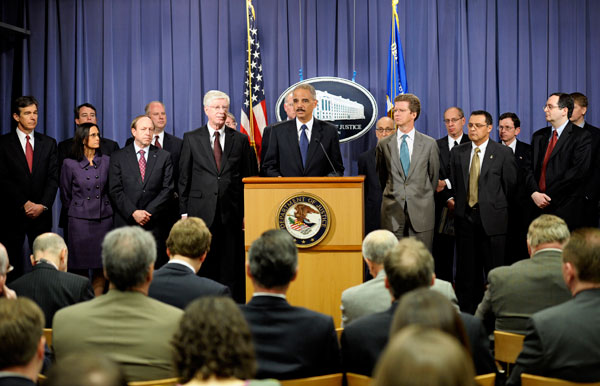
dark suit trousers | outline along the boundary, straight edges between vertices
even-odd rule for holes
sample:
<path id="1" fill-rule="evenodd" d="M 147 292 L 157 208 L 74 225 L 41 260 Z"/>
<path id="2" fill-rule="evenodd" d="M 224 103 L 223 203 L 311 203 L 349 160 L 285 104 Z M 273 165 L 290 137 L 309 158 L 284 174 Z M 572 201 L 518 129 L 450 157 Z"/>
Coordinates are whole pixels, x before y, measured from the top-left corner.
<path id="1" fill-rule="evenodd" d="M 504 264 L 506 234 L 488 236 L 483 227 L 478 205 L 473 209 L 468 208 L 464 218 L 455 217 L 455 223 L 457 235 L 457 257 L 456 280 L 456 292 L 461 311 L 473 314 L 483 297 L 487 275 L 491 269 Z"/>
<path id="2" fill-rule="evenodd" d="M 51 214 L 47 211 L 41 214 L 36 220 L 25 218 L 23 222 L 19 222 L 8 224 L 2 231 L 3 235 L 0 239 L 7 251 L 9 257 L 10 263 L 15 269 L 7 275 L 7 284 L 15 280 L 31 270 L 31 265 L 27 253 L 27 259 L 23 249 L 25 240 L 25 236 L 27 236 L 30 251 L 32 251 L 33 242 L 40 234 L 51 231 L 51 228 L 46 221 L 40 221 L 42 216 L 48 216 Z"/>

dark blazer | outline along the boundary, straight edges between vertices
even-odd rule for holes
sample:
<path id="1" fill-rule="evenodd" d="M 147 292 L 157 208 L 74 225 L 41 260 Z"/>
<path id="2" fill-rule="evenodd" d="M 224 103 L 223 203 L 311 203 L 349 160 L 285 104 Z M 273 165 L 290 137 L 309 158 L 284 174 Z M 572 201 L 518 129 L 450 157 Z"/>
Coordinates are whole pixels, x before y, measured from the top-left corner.
<path id="1" fill-rule="evenodd" d="M 171 158 L 173 169 L 173 174 L 174 186 L 176 190 L 178 188 L 179 168 L 179 162 L 182 148 L 183 144 L 183 140 L 177 137 L 166 132 L 164 132 L 163 143 L 162 149 L 168 151 L 171 156 Z M 134 140 L 132 136 L 126 140 L 126 146 L 131 144 Z M 154 138 L 151 143 L 154 144 Z"/>
<path id="2" fill-rule="evenodd" d="M 546 193 L 552 200 L 549 206 L 544 209 L 543 213 L 555 214 L 566 221 L 570 229 L 574 229 L 580 226 L 583 216 L 583 206 L 586 184 L 586 177 L 589 173 L 592 157 L 592 135 L 587 131 L 569 122 L 561 134 L 549 159 L 546 170 Z M 534 192 L 539 191 L 538 184 L 545 154 L 551 137 L 552 127 L 546 127 L 535 132 L 532 137 L 532 166 L 526 175 L 526 189 L 529 196 Z"/>
<path id="3" fill-rule="evenodd" d="M 24 377 L 25 376 L 21 377 L 14 375 L 16 376 L 0 377 L 0 386 L 35 386 L 36 384 L 31 379 Z"/>
<path id="4" fill-rule="evenodd" d="M 270 138 L 270 134 L 272 130 L 272 126 L 266 126 L 262 134 L 261 152 L 260 157 L 260 163 L 261 165 L 260 170 L 260 174 L 261 176 L 265 176 L 263 170 L 263 166 L 266 156 L 269 145 Z M 275 125 L 282 123 L 283 122 L 279 122 Z"/>
<path id="5" fill-rule="evenodd" d="M 380 184 L 378 174 L 376 170 L 376 161 L 375 159 L 376 147 L 374 147 L 359 155 L 358 162 L 358 175 L 365 175 L 364 190 L 365 216 L 365 235 L 374 230 L 381 229 L 381 211 L 382 193 L 383 191 Z"/>
<path id="6" fill-rule="evenodd" d="M 220 215 L 222 224 L 230 224 L 236 228 L 241 228 L 244 213 L 243 200 L 243 187 L 242 178 L 250 176 L 255 168 L 252 164 L 255 160 L 246 135 L 228 127 L 224 127 L 225 143 L 221 163 L 221 170 L 217 170 L 210 142 L 208 127 L 206 125 L 198 129 L 184 134 L 180 163 L 179 193 L 180 197 L 180 213 L 202 218 L 209 228 L 212 224 L 216 215 Z M 217 200 L 220 204 L 220 213 L 217 213 Z"/>
<path id="7" fill-rule="evenodd" d="M 439 177 L 440 180 L 450 179 L 450 151 L 448 148 L 448 136 L 444 136 L 436 141 L 439 151 L 440 168 Z M 467 134 L 463 134 L 463 135 L 459 144 L 469 143 L 471 142 Z"/>
<path id="8" fill-rule="evenodd" d="M 62 272 L 58 270 L 50 264 L 42 261 L 34 266 L 31 272 L 26 274 L 12 283 L 11 288 L 16 292 L 18 296 L 28 297 L 37 303 L 44 312 L 46 321 L 45 328 L 52 328 L 52 321 L 55 313 L 62 308 L 84 301 L 94 298 L 94 293 L 90 282 L 87 278 L 67 272 Z"/>
<path id="9" fill-rule="evenodd" d="M 600 149 L 600 129 L 585 122 L 584 127 L 583 128 L 591 135 L 592 141 L 591 150 L 592 148 L 592 155 L 589 172 L 586 178 L 585 199 L 586 204 L 585 213 L 585 226 L 593 227 L 597 227 L 599 222 L 599 213 L 598 202 L 600 198 L 600 152 L 597 150 Z"/>
<path id="10" fill-rule="evenodd" d="M 285 299 L 269 296 L 255 296 L 246 305 L 242 305 L 241 309 L 249 325 L 255 347 L 258 364 L 257 378 L 294 379 L 340 372 L 340 354 L 337 337 L 331 317 L 304 308 L 291 306 Z"/>
<path id="11" fill-rule="evenodd" d="M 527 169 L 531 167 L 532 147 L 528 144 L 518 140 L 516 140 L 516 145 L 514 154 L 517 165 L 520 169 Z"/>
<path id="12" fill-rule="evenodd" d="M 533 315 L 528 324 L 522 351 L 518 357 L 506 385 L 520 385 L 520 377 L 522 373 L 527 373 L 568 380 L 574 382 L 600 382 L 600 366 L 598 366 L 600 355 L 600 335 L 597 330 L 600 323 L 600 289 L 589 289 L 580 292 L 572 299 L 566 302 L 539 312 Z"/>
<path id="13" fill-rule="evenodd" d="M 230 291 L 228 287 L 207 278 L 201 277 L 184 265 L 176 263 L 169 263 L 154 272 L 153 279 L 149 288 L 148 296 L 181 309 L 185 309 L 188 304 L 199 297 L 208 296 L 231 296 Z"/>
<path id="14" fill-rule="evenodd" d="M 337 128 L 329 123 L 314 119 L 307 155 L 307 165 L 303 168 L 298 138 L 296 120 L 292 120 L 279 123 L 271 132 L 267 151 L 263 165 L 264 169 L 264 175 L 270 177 L 285 176 L 283 177 L 324 176 L 333 175 L 342 177 L 344 170 L 340 149 Z M 326 152 L 335 168 L 334 172 L 325 154 Z"/>
<path id="15" fill-rule="evenodd" d="M 152 214 L 152 218 L 145 228 L 152 229 L 160 226 L 162 220 L 166 215 L 165 210 L 167 202 L 172 195 L 174 187 L 172 173 L 173 169 L 169 153 L 152 145 L 148 149 L 148 157 L 144 181 L 142 181 L 137 158 L 133 143 L 113 153 L 110 159 L 109 180 L 109 193 L 113 206 L 115 227 L 137 224 L 132 216 L 134 211 L 140 209 L 146 210 Z"/>
<path id="16" fill-rule="evenodd" d="M 472 357 L 477 375 L 487 374 L 496 372 L 495 363 L 490 350 L 490 342 L 482 322 L 477 318 L 470 314 L 463 312 L 458 313 L 465 327 L 465 331 L 469 340 L 471 356 Z"/>
<path id="17" fill-rule="evenodd" d="M 505 234 L 507 231 L 509 202 L 514 202 L 517 182 L 517 167 L 512 150 L 494 141 L 488 140 L 480 172 L 478 187 L 479 192 L 478 201 L 480 209 L 482 225 L 487 235 Z M 450 162 L 452 191 L 455 201 L 455 216 L 464 219 L 468 203 L 469 169 L 472 146 L 471 142 L 452 148 Z"/>

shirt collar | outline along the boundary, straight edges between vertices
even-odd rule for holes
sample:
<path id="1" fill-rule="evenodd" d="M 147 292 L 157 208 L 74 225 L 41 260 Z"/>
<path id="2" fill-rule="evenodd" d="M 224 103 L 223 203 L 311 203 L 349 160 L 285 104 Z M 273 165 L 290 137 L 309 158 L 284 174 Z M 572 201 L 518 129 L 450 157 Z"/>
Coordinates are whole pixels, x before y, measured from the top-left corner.
<path id="1" fill-rule="evenodd" d="M 481 155 L 485 154 L 486 149 L 489 141 L 489 137 L 485 142 L 478 146 L 476 146 L 474 142 L 472 142 L 472 153 L 473 153 L 475 148 L 477 147 L 480 149 L 480 153 Z"/>
<path id="2" fill-rule="evenodd" d="M 193 272 L 196 273 L 195 269 L 188 263 L 184 261 L 176 259 L 170 259 L 167 264 L 177 264 L 182 265 L 188 268 Z"/>
<path id="3" fill-rule="evenodd" d="M 207 123 L 207 125 L 209 132 L 210 137 L 211 139 L 214 135 L 215 131 L 218 131 L 209 124 L 211 123 Z M 225 129 L 226 126 L 224 124 L 222 128 L 218 130 L 220 134 L 220 135 L 224 133 Z"/>
<path id="4" fill-rule="evenodd" d="M 462 134 L 456 139 L 453 139 L 449 134 L 447 137 L 448 142 L 449 146 L 454 146 L 454 142 L 456 142 L 459 146 L 461 143 L 462 139 L 464 135 L 464 133 L 460 133 Z"/>
<path id="5" fill-rule="evenodd" d="M 267 292 L 255 292 L 252 297 L 263 296 L 275 297 L 279 298 L 286 299 L 286 295 L 284 294 L 279 294 Z"/>
<path id="6" fill-rule="evenodd" d="M 314 122 L 314 117 L 311 117 L 311 118 L 308 122 L 304 123 L 300 122 L 296 117 L 295 121 L 296 121 L 297 132 L 300 133 L 302 125 L 306 125 L 309 133 L 310 131 L 311 133 Z"/>
<path id="7" fill-rule="evenodd" d="M 32 142 L 34 138 L 34 135 L 35 131 L 33 131 L 29 134 L 27 134 L 22 131 L 18 128 L 16 128 L 16 132 L 18 137 L 21 142 L 25 143 L 26 141 L 26 136 L 29 135 L 30 137 L 30 142 Z"/>
<path id="8" fill-rule="evenodd" d="M 562 125 L 556 128 L 555 128 L 557 132 L 557 136 L 560 137 L 567 124 L 570 122 L 568 118 Z"/>
<path id="9" fill-rule="evenodd" d="M 133 143 L 134 149 L 136 154 L 138 154 L 140 150 L 144 150 L 146 155 L 148 152 L 149 146 L 144 148 L 139 147 L 135 141 L 134 139 Z"/>
<path id="10" fill-rule="evenodd" d="M 515 137 L 515 139 L 510 145 L 506 145 L 503 141 L 502 143 L 503 145 L 508 147 L 512 149 L 513 153 L 513 155 L 516 151 L 516 148 L 517 140 Z"/>
<path id="11" fill-rule="evenodd" d="M 157 136 L 159 137 L 159 143 L 164 144 L 164 133 L 165 135 L 164 129 L 162 132 L 158 134 L 154 134 L 152 142 L 153 145 L 155 141 Z"/>

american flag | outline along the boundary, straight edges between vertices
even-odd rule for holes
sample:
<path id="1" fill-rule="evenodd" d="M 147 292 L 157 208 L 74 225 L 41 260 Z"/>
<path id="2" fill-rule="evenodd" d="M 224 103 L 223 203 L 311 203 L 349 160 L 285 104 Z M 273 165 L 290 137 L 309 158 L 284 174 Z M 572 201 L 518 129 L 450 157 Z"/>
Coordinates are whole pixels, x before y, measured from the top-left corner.
<path id="1" fill-rule="evenodd" d="M 256 27 L 254 7 L 252 5 L 251 0 L 246 0 L 247 14 L 247 47 L 244 100 L 241 112 L 241 131 L 249 136 L 250 144 L 255 150 L 258 158 L 260 159 L 262 139 L 262 133 L 264 129 L 268 124 L 265 98 L 264 91 L 262 65 L 258 35 L 258 31 Z"/>

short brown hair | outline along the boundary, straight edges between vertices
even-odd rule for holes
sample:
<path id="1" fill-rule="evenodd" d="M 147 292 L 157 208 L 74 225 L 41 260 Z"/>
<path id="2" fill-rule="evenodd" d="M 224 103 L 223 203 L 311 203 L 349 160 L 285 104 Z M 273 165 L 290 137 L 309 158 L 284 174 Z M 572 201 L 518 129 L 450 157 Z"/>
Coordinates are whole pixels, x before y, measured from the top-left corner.
<path id="1" fill-rule="evenodd" d="M 27 365 L 35 355 L 42 335 L 45 322 L 44 314 L 37 304 L 25 297 L 21 297 L 16 299 L 8 299 L 0 298 L 0 370 L 10 367 Z"/>
<path id="2" fill-rule="evenodd" d="M 394 103 L 403 101 L 408 102 L 409 106 L 409 110 L 416 113 L 415 121 L 419 118 L 420 114 L 421 106 L 419 98 L 415 95 L 410 93 L 405 93 L 407 94 L 400 94 L 394 98 Z"/>
<path id="3" fill-rule="evenodd" d="M 431 286 L 434 270 L 434 261 L 432 255 L 424 244 L 420 241 L 411 237 L 407 237 L 400 240 L 396 246 L 387 253 L 384 259 L 384 268 L 391 292 L 395 299 L 399 299 L 404 294 L 418 288 Z"/>
<path id="4" fill-rule="evenodd" d="M 572 233 L 570 238 L 563 250 L 563 261 L 572 263 L 576 270 L 578 279 L 585 282 L 600 283 L 600 229 L 594 228 L 585 228 L 576 230 Z"/>
<path id="5" fill-rule="evenodd" d="M 202 219 L 195 217 L 188 217 L 177 221 L 173 226 L 166 241 L 166 245 L 171 254 L 175 254 L 190 258 L 198 258 L 209 251 L 212 237 L 208 228 Z"/>
<path id="6" fill-rule="evenodd" d="M 584 107 L 588 107 L 588 98 L 583 94 L 579 92 L 575 92 L 570 94 L 574 101 L 575 104 L 576 102 L 579 106 Z"/>

